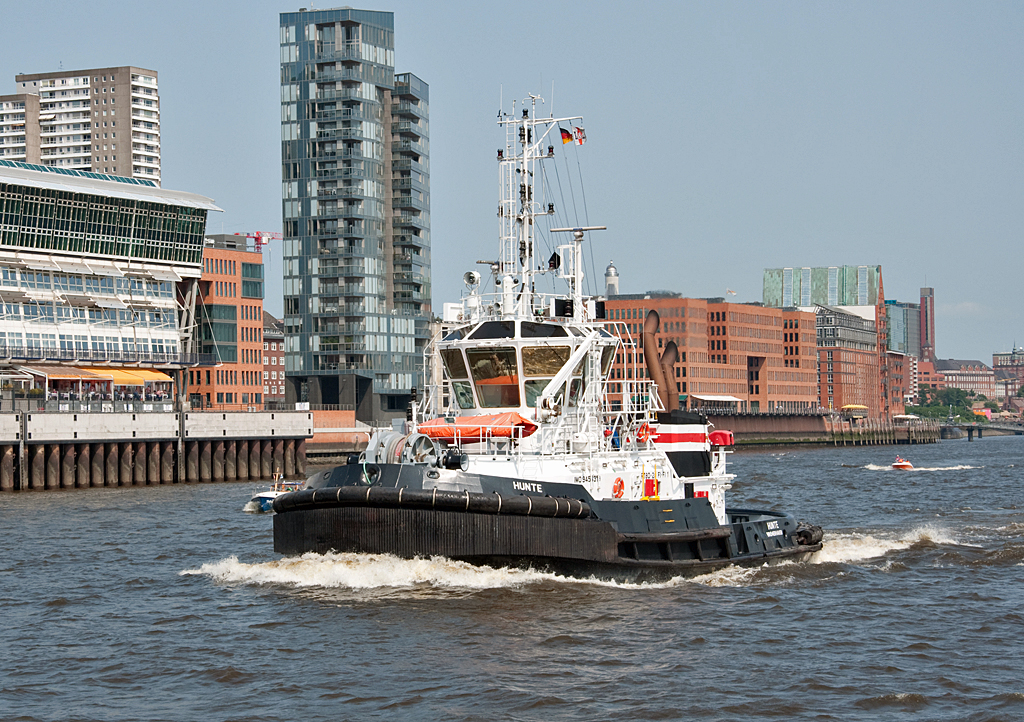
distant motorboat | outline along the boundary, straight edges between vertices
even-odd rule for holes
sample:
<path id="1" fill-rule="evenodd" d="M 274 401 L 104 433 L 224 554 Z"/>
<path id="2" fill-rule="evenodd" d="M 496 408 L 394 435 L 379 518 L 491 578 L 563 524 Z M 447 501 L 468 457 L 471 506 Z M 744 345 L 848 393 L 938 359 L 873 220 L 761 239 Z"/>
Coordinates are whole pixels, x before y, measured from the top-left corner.
<path id="1" fill-rule="evenodd" d="M 892 469 L 907 470 L 913 470 L 913 464 L 899 456 L 897 456 L 896 459 L 892 465 Z"/>
<path id="2" fill-rule="evenodd" d="M 305 484 L 305 480 L 284 480 L 279 472 L 275 477 L 271 488 L 254 493 L 250 501 L 244 509 L 255 513 L 264 513 L 273 511 L 273 501 L 284 494 L 302 489 Z"/>

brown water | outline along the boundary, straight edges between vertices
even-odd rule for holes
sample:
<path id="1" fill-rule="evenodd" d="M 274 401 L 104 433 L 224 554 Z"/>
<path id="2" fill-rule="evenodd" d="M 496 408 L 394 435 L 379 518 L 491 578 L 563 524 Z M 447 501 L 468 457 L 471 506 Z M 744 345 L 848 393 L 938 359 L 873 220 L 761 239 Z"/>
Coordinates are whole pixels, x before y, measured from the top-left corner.
<path id="1" fill-rule="evenodd" d="M 271 720 L 458 719 L 481 720 L 623 719 L 1024 720 L 1024 685 L 1018 660 L 1024 647 L 1024 538 L 1024 438 L 1004 437 L 899 449 L 919 470 L 892 472 L 893 446 L 735 454 L 732 504 L 781 508 L 827 528 L 825 549 L 812 563 L 723 572 L 659 585 L 633 586 L 571 580 L 534 572 L 480 569 L 438 559 L 413 561 L 349 555 L 280 559 L 272 552 L 271 517 L 241 513 L 252 486 L 233 484 L 7 494 L 0 497 L 0 603 L 6 628 L 0 640 L 0 720 Z"/>

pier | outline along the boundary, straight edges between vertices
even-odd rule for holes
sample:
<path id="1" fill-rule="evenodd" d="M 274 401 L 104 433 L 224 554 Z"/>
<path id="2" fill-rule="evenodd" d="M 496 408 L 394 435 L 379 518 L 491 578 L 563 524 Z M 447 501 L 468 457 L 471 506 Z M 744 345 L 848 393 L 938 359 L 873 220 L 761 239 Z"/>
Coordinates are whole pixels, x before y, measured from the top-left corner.
<path id="1" fill-rule="evenodd" d="M 711 413 L 708 418 L 716 427 L 733 431 L 737 446 L 745 447 L 800 444 L 846 446 L 879 445 L 898 445 L 935 443 L 940 437 L 940 422 L 924 419 L 897 422 L 875 419 L 844 419 L 826 414 Z"/>
<path id="2" fill-rule="evenodd" d="M 242 412 L 198 412 L 187 410 L 166 412 L 54 413 L 23 411 L 0 413 L 0 492 L 145 485 L 271 480 L 278 473 L 289 479 L 306 477 L 306 440 L 313 435 L 312 412 L 278 411 Z"/>

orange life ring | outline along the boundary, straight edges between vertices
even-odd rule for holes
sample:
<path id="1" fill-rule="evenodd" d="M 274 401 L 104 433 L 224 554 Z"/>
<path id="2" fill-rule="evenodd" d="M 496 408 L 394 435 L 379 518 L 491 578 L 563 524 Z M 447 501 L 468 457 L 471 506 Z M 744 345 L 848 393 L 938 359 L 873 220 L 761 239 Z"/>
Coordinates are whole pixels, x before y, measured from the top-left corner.
<path id="1" fill-rule="evenodd" d="M 621 477 L 616 479 L 613 485 L 613 497 L 618 499 L 623 497 L 624 491 L 624 483 Z"/>
<path id="2" fill-rule="evenodd" d="M 637 432 L 637 441 L 641 443 L 645 443 L 649 440 L 650 436 L 650 429 L 649 425 L 645 421 L 639 428 Z"/>

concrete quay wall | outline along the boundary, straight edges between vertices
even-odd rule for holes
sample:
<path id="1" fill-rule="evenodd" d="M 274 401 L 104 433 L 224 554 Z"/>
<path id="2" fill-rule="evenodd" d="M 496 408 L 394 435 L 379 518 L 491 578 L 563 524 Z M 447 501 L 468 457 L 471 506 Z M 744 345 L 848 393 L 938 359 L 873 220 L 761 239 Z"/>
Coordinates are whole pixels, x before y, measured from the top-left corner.
<path id="1" fill-rule="evenodd" d="M 277 476 L 304 478 L 306 474 L 306 441 L 314 432 L 311 412 L 187 412 L 159 413 L 49 413 L 17 412 L 0 414 L 0 491 L 59 489 L 200 482 L 270 480 Z"/>

